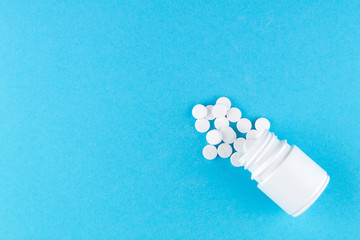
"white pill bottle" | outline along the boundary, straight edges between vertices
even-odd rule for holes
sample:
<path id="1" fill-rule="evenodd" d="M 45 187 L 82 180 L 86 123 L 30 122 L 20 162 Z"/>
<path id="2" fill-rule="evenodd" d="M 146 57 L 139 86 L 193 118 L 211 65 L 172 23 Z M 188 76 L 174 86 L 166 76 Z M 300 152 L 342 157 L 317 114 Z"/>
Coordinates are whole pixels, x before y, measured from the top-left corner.
<path id="1" fill-rule="evenodd" d="M 251 172 L 251 178 L 257 181 L 259 189 L 263 192 L 286 212 L 294 217 L 297 217 L 310 207 L 321 194 L 329 183 L 329 177 L 325 170 L 324 170 L 296 146 L 290 146 L 285 140 L 279 141 L 275 134 L 268 131 L 263 131 L 258 137 L 252 145 L 249 150 L 244 153 L 239 160 L 243 166 Z"/>

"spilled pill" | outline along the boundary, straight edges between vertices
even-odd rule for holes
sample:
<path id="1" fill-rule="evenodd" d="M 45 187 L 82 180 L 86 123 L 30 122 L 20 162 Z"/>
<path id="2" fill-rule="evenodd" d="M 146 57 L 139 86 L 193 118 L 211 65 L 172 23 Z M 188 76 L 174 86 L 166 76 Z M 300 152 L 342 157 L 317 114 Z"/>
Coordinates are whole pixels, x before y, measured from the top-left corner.
<path id="1" fill-rule="evenodd" d="M 199 119 L 205 118 L 207 115 L 207 109 L 204 105 L 198 104 L 194 106 L 192 110 L 192 114 L 194 118 Z"/>
<path id="2" fill-rule="evenodd" d="M 244 144 L 244 147 L 245 151 L 246 151 L 250 150 L 250 149 L 254 144 L 256 141 L 256 139 L 247 139 Z"/>
<path id="3" fill-rule="evenodd" d="M 227 109 L 225 105 L 221 104 L 216 104 L 212 109 L 212 113 L 215 118 L 224 117 L 225 117 L 226 113 L 227 113 Z"/>
<path id="4" fill-rule="evenodd" d="M 215 128 L 220 130 L 224 127 L 228 127 L 229 125 L 229 120 L 225 117 L 218 117 L 220 118 L 216 118 L 214 122 Z"/>
<path id="5" fill-rule="evenodd" d="M 215 129 L 210 131 L 206 134 L 206 139 L 208 143 L 212 145 L 216 145 L 220 143 L 222 140 L 222 133 L 218 130 Z"/>
<path id="6" fill-rule="evenodd" d="M 236 139 L 236 132 L 230 127 L 223 127 L 221 130 L 222 136 L 222 140 L 226 143 L 230 144 L 234 142 Z"/>
<path id="7" fill-rule="evenodd" d="M 242 153 L 238 152 L 236 152 L 232 154 L 230 158 L 230 161 L 233 166 L 237 167 L 241 167 L 242 165 L 241 161 L 240 160 L 240 159 L 242 155 Z"/>
<path id="8" fill-rule="evenodd" d="M 245 151 L 244 144 L 246 140 L 245 138 L 240 137 L 236 139 L 233 144 L 234 148 L 237 152 L 243 152 Z"/>
<path id="9" fill-rule="evenodd" d="M 213 105 L 207 105 L 206 108 L 207 108 L 207 112 L 206 119 L 210 120 L 214 120 L 215 118 L 212 113 L 212 111 Z"/>
<path id="10" fill-rule="evenodd" d="M 238 121 L 236 126 L 239 132 L 244 133 L 246 133 L 250 131 L 252 126 L 252 124 L 250 120 L 246 118 L 243 118 Z"/>
<path id="11" fill-rule="evenodd" d="M 232 152 L 232 148 L 229 144 L 225 143 L 223 143 L 219 145 L 217 150 L 220 157 L 225 158 L 227 158 L 231 156 Z"/>
<path id="12" fill-rule="evenodd" d="M 262 118 L 257 119 L 255 122 L 255 129 L 260 132 L 264 131 L 265 130 L 269 130 L 270 128 L 270 123 L 268 119 L 262 117 Z"/>
<path id="13" fill-rule="evenodd" d="M 226 97 L 219 97 L 221 98 L 217 99 L 216 104 L 224 104 L 222 105 L 226 106 L 226 110 L 230 109 L 231 105 L 231 103 L 230 99 L 229 99 Z"/>
<path id="14" fill-rule="evenodd" d="M 210 127 L 210 122 L 206 119 L 197 119 L 195 123 L 195 127 L 198 132 L 203 133 L 208 131 Z"/>
<path id="15" fill-rule="evenodd" d="M 215 146 L 211 145 L 206 145 L 203 149 L 203 155 L 206 159 L 211 160 L 215 159 L 217 155 L 217 148 Z"/>
<path id="16" fill-rule="evenodd" d="M 230 122 L 238 122 L 241 118 L 242 114 L 240 110 L 237 108 L 234 107 L 230 108 L 227 112 L 227 117 Z"/>
<path id="17" fill-rule="evenodd" d="M 246 137 L 246 139 L 257 139 L 257 138 L 259 134 L 259 133 L 258 131 L 253 129 L 254 130 L 249 130 L 251 131 L 247 132 Z"/>

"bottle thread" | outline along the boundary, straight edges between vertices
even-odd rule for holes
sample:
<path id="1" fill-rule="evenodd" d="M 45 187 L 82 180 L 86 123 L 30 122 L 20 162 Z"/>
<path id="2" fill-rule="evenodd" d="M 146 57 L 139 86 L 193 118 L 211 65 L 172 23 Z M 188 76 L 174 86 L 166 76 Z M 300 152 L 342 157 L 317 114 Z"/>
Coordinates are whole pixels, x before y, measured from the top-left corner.
<path id="1" fill-rule="evenodd" d="M 259 183 L 261 183 L 271 176 L 286 158 L 292 149 L 286 140 L 280 141 L 275 134 L 268 131 L 263 131 L 259 136 L 254 144 L 243 156 L 241 160 L 244 164 L 244 168 L 249 170 L 251 173 L 251 179 L 255 180 Z"/>

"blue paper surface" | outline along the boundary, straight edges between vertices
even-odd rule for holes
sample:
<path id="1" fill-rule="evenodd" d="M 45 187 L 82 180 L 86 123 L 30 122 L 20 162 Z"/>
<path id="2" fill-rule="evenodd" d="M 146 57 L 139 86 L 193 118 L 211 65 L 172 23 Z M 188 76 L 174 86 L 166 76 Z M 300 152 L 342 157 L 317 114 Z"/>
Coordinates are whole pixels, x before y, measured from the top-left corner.
<path id="1" fill-rule="evenodd" d="M 0 3 L 0 239 L 303 239 L 360 239 L 360 160 L 359 156 L 360 108 L 360 6 L 358 1 L 265 2 L 261 1 L 7 1 Z M 228 159 L 204 160 L 201 152 L 206 143 L 204 135 L 195 131 L 191 110 L 196 103 L 213 104 L 219 96 L 226 96 L 252 121 L 262 115 L 271 121 L 271 128 L 280 138 L 298 146 L 328 172 L 331 178 L 328 188 L 309 210 L 297 218 L 289 216 L 259 190 L 247 171 L 232 167 Z"/>

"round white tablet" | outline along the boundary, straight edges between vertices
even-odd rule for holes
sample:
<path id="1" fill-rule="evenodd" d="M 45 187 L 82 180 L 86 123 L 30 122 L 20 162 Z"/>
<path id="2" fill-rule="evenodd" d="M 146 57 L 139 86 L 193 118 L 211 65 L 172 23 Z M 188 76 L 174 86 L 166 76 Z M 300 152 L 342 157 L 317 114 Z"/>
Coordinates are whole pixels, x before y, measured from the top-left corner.
<path id="1" fill-rule="evenodd" d="M 257 119 L 255 123 L 255 128 L 260 132 L 264 131 L 265 130 L 269 130 L 270 127 L 270 123 L 268 119 L 262 117 L 262 118 Z"/>
<path id="2" fill-rule="evenodd" d="M 242 165 L 242 161 L 241 163 L 240 159 L 242 155 L 242 153 L 238 152 L 236 152 L 232 154 L 230 158 L 231 164 L 236 167 L 241 167 Z"/>
<path id="3" fill-rule="evenodd" d="M 197 119 L 195 123 L 195 127 L 198 132 L 203 133 L 208 131 L 210 127 L 210 122 L 206 119 Z"/>
<path id="4" fill-rule="evenodd" d="M 215 159 L 217 155 L 217 149 L 215 146 L 211 145 L 208 145 L 203 148 L 203 155 L 206 159 L 211 160 Z"/>
<path id="5" fill-rule="evenodd" d="M 242 115 L 241 111 L 237 108 L 234 107 L 230 108 L 227 112 L 227 117 L 230 122 L 238 122 L 240 119 Z"/>
<path id="6" fill-rule="evenodd" d="M 250 120 L 246 118 L 243 118 L 238 121 L 236 126 L 237 126 L 238 131 L 242 133 L 246 133 L 250 131 L 251 130 L 252 124 Z"/>
<path id="7" fill-rule="evenodd" d="M 204 105 L 198 104 L 194 106 L 192 110 L 192 114 L 194 118 L 199 119 L 205 118 L 207 115 L 207 109 Z"/>
<path id="8" fill-rule="evenodd" d="M 253 139 L 249 139 L 245 141 L 244 145 L 245 151 L 251 150 L 250 149 L 254 144 L 254 143 L 257 141 Z"/>
<path id="9" fill-rule="evenodd" d="M 235 150 L 238 152 L 245 152 L 245 149 L 244 144 L 246 140 L 245 138 L 239 137 L 241 138 L 237 138 L 234 142 L 233 145 Z"/>
<path id="10" fill-rule="evenodd" d="M 215 129 L 210 131 L 206 134 L 206 139 L 209 144 L 214 145 L 219 144 L 222 140 L 222 133 L 218 130 Z"/>
<path id="11" fill-rule="evenodd" d="M 221 104 L 215 104 L 217 105 L 213 106 L 212 111 L 213 116 L 217 118 L 220 117 L 225 117 L 226 113 L 227 113 L 227 109 L 225 105 Z"/>
<path id="12" fill-rule="evenodd" d="M 224 142 L 229 144 L 232 143 L 236 140 L 236 132 L 230 127 L 223 127 L 221 130 L 222 135 L 223 139 Z"/>
<path id="13" fill-rule="evenodd" d="M 208 105 L 206 106 L 207 110 L 207 114 L 206 119 L 210 120 L 214 120 L 215 118 L 212 113 L 212 111 L 213 105 Z"/>
<path id="14" fill-rule="evenodd" d="M 246 139 L 257 139 L 257 138 L 259 134 L 260 133 L 256 130 L 250 130 L 246 135 Z"/>
<path id="15" fill-rule="evenodd" d="M 218 149 L 218 152 L 219 156 L 223 158 L 227 158 L 231 156 L 232 152 L 232 148 L 229 144 L 225 143 L 223 143 L 219 145 L 217 151 Z"/>
<path id="16" fill-rule="evenodd" d="M 216 104 L 222 104 L 226 106 L 227 110 L 230 109 L 231 105 L 231 101 L 226 97 L 220 97 L 216 102 Z"/>
<path id="17" fill-rule="evenodd" d="M 224 127 L 228 127 L 229 125 L 229 120 L 225 117 L 218 117 L 220 118 L 216 118 L 214 122 L 215 128 L 220 130 Z"/>

